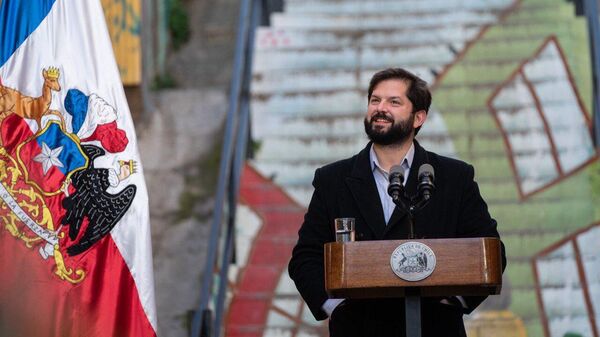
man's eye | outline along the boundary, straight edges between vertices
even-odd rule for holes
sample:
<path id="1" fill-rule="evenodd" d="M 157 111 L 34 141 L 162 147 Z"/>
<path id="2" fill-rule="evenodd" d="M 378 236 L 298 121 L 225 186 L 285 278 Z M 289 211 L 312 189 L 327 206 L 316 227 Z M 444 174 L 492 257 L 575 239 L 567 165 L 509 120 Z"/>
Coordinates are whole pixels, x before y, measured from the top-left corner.
<path id="1" fill-rule="evenodd" d="M 399 101 L 394 100 L 390 102 L 393 104 L 391 105 L 399 105 L 402 103 Z"/>

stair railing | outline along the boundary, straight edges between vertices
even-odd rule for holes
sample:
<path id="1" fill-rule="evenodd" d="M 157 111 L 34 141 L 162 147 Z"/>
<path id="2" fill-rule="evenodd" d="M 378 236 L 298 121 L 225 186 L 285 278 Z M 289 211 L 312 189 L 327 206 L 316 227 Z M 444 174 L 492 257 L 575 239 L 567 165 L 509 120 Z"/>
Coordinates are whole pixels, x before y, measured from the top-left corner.
<path id="1" fill-rule="evenodd" d="M 268 17 L 272 11 L 281 9 L 281 0 L 241 0 L 231 83 L 221 155 L 220 159 L 219 176 L 216 188 L 214 212 L 211 224 L 208 251 L 201 289 L 199 308 L 194 312 L 191 330 L 191 337 L 220 337 L 223 324 L 229 267 L 235 261 L 235 220 L 240 177 L 247 152 L 250 127 L 250 85 L 252 73 L 251 69 L 255 31 L 260 23 L 268 24 Z"/>

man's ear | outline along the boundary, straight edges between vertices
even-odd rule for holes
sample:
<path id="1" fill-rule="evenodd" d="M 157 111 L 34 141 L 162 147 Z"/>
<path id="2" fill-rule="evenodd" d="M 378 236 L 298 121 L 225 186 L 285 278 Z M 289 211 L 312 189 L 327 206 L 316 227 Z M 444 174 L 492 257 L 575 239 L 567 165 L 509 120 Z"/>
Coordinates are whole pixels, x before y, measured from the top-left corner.
<path id="1" fill-rule="evenodd" d="M 424 110 L 420 110 L 416 112 L 415 111 L 415 116 L 413 124 L 413 128 L 415 128 L 415 129 L 422 126 L 425 122 L 427 118 L 427 112 Z"/>

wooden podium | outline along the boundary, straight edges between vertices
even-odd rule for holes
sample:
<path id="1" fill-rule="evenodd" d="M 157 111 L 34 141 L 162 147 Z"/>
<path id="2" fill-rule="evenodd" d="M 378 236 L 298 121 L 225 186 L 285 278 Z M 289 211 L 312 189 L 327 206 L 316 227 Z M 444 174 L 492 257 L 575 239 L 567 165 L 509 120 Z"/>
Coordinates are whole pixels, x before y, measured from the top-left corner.
<path id="1" fill-rule="evenodd" d="M 420 336 L 420 297 L 441 296 L 467 296 L 500 294 L 502 279 L 501 245 L 499 238 L 462 238 L 460 239 L 438 239 L 379 241 L 365 241 L 342 243 L 327 243 L 324 248 L 325 270 L 325 284 L 328 294 L 333 298 L 369 298 L 406 297 L 407 336 Z M 406 242 L 419 242 L 428 246 L 435 255 L 436 263 L 432 273 L 427 277 L 419 281 L 406 281 L 397 276 L 392 269 L 390 259 L 396 248 Z M 412 328 L 408 322 L 414 322 Z"/>

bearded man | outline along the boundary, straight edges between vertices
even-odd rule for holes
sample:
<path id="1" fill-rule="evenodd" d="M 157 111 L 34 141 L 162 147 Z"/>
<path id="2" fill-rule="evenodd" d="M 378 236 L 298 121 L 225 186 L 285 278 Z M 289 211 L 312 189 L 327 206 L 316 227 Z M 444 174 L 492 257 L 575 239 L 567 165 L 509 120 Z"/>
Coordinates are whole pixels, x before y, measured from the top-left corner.
<path id="1" fill-rule="evenodd" d="M 436 190 L 426 206 L 415 214 L 414 237 L 428 239 L 437 238 L 499 237 L 496 220 L 492 219 L 475 181 L 473 167 L 461 161 L 441 156 L 423 149 L 414 138 L 427 119 L 432 98 L 426 82 L 404 69 L 394 68 L 377 72 L 371 79 L 368 91 L 368 105 L 364 123 L 366 133 L 371 141 L 355 156 L 316 169 L 313 182 L 314 192 L 299 233 L 298 241 L 293 251 L 288 270 L 298 289 L 317 320 L 329 319 L 329 329 L 331 337 L 400 337 L 406 334 L 404 298 L 372 299 L 330 299 L 325 291 L 323 249 L 324 244 L 335 241 L 334 218 L 355 218 L 355 236 L 357 241 L 408 239 L 410 228 L 407 213 L 396 206 L 388 194 L 389 172 L 393 165 L 401 165 L 405 178 L 404 187 L 408 195 L 416 195 L 418 167 L 426 163 L 434 167 Z M 445 298 L 423 298 L 421 306 L 422 337 L 466 336 L 462 317 L 475 309 L 486 297 L 449 297 Z M 503 268 L 507 262 L 502 248 Z"/>

